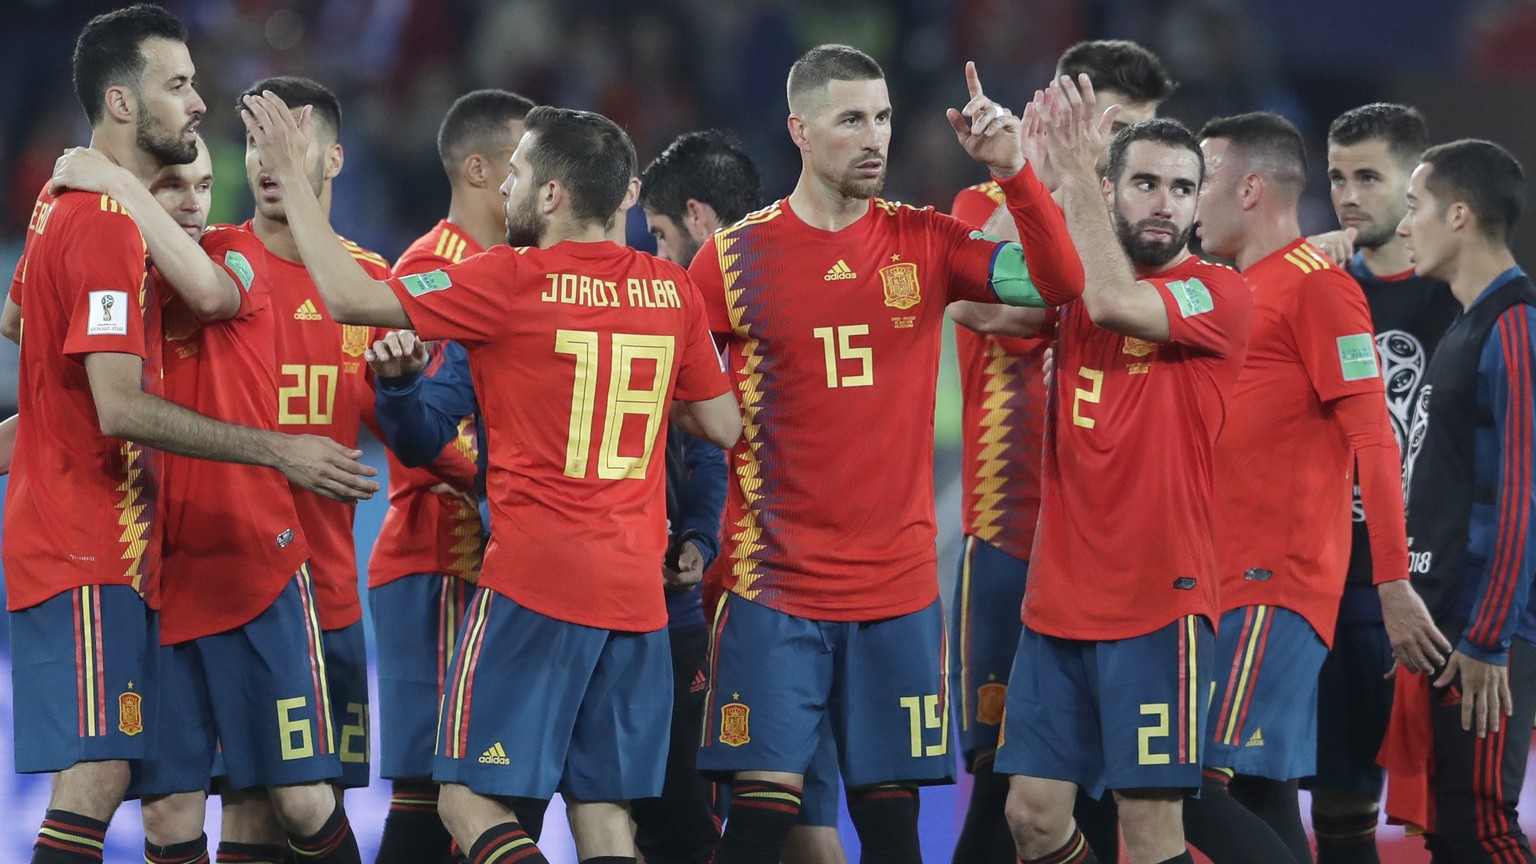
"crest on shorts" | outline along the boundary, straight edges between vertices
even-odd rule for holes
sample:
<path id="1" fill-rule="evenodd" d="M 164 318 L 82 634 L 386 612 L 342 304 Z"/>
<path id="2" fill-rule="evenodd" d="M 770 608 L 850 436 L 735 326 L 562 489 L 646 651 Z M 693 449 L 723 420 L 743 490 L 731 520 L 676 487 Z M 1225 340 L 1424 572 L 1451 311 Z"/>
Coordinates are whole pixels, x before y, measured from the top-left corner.
<path id="1" fill-rule="evenodd" d="M 1159 346 L 1155 343 L 1133 337 L 1125 336 L 1121 353 L 1134 357 L 1143 357 L 1148 356 L 1155 352 Z"/>
<path id="2" fill-rule="evenodd" d="M 990 683 L 979 686 L 976 713 L 977 723 L 995 725 L 1001 722 L 1006 701 L 1007 685 L 1000 683 Z"/>
<path id="3" fill-rule="evenodd" d="M 921 299 L 917 268 L 916 263 L 904 262 L 881 267 L 879 271 L 883 286 L 885 305 L 901 310 L 905 310 L 916 306 Z"/>
<path id="4" fill-rule="evenodd" d="M 721 707 L 721 728 L 719 736 L 719 742 L 732 747 L 739 747 L 750 742 L 749 727 L 749 707 L 739 702 L 731 702 Z"/>
<path id="5" fill-rule="evenodd" d="M 119 730 L 126 735 L 133 736 L 143 732 L 141 707 L 142 697 L 133 691 L 121 693 L 118 699 L 119 703 Z"/>
<path id="6" fill-rule="evenodd" d="M 368 349 L 370 345 L 370 328 L 365 326 L 349 325 L 343 325 L 342 349 L 345 354 L 354 357 L 361 357 Z"/>

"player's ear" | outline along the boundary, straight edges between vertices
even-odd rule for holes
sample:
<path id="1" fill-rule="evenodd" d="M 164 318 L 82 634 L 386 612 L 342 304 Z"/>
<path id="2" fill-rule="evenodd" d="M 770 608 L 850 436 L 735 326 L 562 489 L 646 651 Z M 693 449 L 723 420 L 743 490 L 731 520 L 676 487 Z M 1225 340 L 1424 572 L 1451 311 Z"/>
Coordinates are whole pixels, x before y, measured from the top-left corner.
<path id="1" fill-rule="evenodd" d="M 791 139 L 802 152 L 809 151 L 809 144 L 806 134 L 807 123 L 804 115 L 793 113 L 787 118 L 787 126 Z"/>
<path id="2" fill-rule="evenodd" d="M 109 86 L 105 92 L 103 98 L 107 116 L 119 122 L 132 122 L 138 107 L 137 101 L 128 87 L 120 86 Z"/>
<path id="3" fill-rule="evenodd" d="M 543 185 L 539 192 L 540 209 L 546 215 L 552 214 L 566 198 L 567 192 L 558 181 L 550 180 Z"/>
<path id="4" fill-rule="evenodd" d="M 472 186 L 476 188 L 485 188 L 488 172 L 487 160 L 478 154 L 471 154 L 464 159 L 460 167 L 460 175 Z"/>
<path id="5" fill-rule="evenodd" d="M 701 243 L 720 227 L 721 220 L 712 206 L 706 203 L 690 198 L 685 203 L 685 223 L 683 227 L 687 230 L 692 239 Z"/>
<path id="6" fill-rule="evenodd" d="M 1101 189 L 1107 206 L 1113 209 L 1115 189 L 1114 184 L 1106 177 L 1101 179 Z"/>
<path id="7" fill-rule="evenodd" d="M 1473 228 L 1474 218 L 1470 208 L 1463 202 L 1454 202 L 1447 206 L 1445 216 L 1447 227 L 1453 232 L 1467 230 Z"/>
<path id="8" fill-rule="evenodd" d="M 1239 202 L 1243 210 L 1250 210 L 1257 206 L 1265 190 L 1265 183 L 1263 177 L 1256 173 L 1246 174 L 1238 186 Z"/>
<path id="9" fill-rule="evenodd" d="M 340 174 L 344 164 L 344 152 L 341 144 L 338 142 L 328 145 L 324 158 L 324 170 L 323 179 L 330 180 Z"/>

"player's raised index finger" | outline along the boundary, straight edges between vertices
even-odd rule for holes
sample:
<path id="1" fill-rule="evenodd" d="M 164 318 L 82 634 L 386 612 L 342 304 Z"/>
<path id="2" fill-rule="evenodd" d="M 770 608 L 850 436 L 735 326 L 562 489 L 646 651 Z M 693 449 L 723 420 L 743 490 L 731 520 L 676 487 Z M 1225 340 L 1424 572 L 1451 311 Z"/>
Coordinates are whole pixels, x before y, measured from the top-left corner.
<path id="1" fill-rule="evenodd" d="M 974 61 L 967 61 L 965 68 L 966 79 L 969 96 L 973 99 L 983 94 L 983 92 Z"/>

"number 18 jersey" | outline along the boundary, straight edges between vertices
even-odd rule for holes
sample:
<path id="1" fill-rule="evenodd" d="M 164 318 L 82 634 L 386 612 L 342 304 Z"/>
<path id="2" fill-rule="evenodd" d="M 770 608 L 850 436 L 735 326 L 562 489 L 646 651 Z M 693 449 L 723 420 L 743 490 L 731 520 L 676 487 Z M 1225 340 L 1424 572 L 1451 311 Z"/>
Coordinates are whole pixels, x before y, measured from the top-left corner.
<path id="1" fill-rule="evenodd" d="M 672 400 L 705 401 L 730 391 L 695 291 L 681 267 L 615 244 L 566 241 L 547 249 L 496 248 L 443 269 L 388 280 L 422 339 L 457 339 L 466 349 L 488 443 L 487 487 L 493 530 L 482 564 L 480 584 L 543 616 L 590 627 L 644 633 L 666 627 L 667 613 L 660 571 L 667 542 L 664 487 L 667 408 Z"/>

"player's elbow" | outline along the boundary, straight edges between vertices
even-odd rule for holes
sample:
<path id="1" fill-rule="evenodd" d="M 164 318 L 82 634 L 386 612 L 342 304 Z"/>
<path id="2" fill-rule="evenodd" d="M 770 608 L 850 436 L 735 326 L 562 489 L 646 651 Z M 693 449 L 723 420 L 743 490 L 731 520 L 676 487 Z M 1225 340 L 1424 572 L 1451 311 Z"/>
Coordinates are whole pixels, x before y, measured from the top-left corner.
<path id="1" fill-rule="evenodd" d="M 112 391 L 96 394 L 94 399 L 100 431 L 104 437 L 130 439 L 134 437 L 135 427 L 132 394 L 122 394 Z"/>
<path id="2" fill-rule="evenodd" d="M 0 319 L 0 335 L 15 344 L 19 345 L 21 336 L 21 322 L 19 316 L 13 319 L 8 316 Z"/>
<path id="3" fill-rule="evenodd" d="M 742 431 L 740 410 L 733 393 L 728 392 L 717 397 L 699 402 L 678 402 L 672 418 L 694 437 L 708 441 L 723 450 L 730 450 L 740 438 Z"/>
<path id="4" fill-rule="evenodd" d="M 238 289 L 231 286 L 231 291 L 219 290 L 204 293 L 188 304 L 196 318 L 204 322 L 215 322 L 229 320 L 239 312 L 241 301 Z"/>

